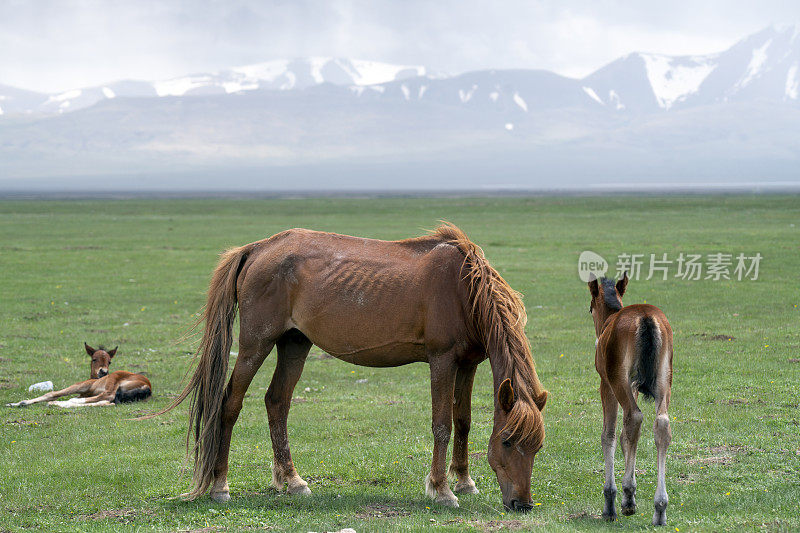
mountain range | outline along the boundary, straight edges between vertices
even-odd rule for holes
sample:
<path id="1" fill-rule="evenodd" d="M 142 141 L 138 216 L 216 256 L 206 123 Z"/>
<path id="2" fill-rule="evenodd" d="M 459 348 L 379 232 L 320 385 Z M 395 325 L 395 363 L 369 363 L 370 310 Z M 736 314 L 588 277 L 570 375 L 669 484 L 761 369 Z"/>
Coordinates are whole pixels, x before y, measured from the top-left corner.
<path id="1" fill-rule="evenodd" d="M 43 94 L 0 85 L 0 190 L 49 189 L 287 189 L 574 188 L 603 186 L 659 187 L 671 184 L 720 186 L 739 183 L 799 185 L 800 137 L 800 27 L 769 27 L 745 38 L 721 53 L 677 57 L 644 53 L 629 53 L 579 80 L 542 70 L 485 70 L 453 75 L 431 73 L 426 67 L 337 58 L 280 60 L 160 81 L 121 81 L 54 94 Z"/>

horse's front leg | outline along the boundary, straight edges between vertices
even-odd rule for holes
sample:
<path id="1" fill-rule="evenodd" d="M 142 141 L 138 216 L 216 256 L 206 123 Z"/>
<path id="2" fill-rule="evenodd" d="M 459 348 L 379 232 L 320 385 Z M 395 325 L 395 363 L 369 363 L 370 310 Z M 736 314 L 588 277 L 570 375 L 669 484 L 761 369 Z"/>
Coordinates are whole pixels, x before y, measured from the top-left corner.
<path id="1" fill-rule="evenodd" d="M 434 447 L 431 471 L 425 480 L 426 492 L 436 503 L 453 507 L 458 507 L 458 499 L 451 490 L 447 482 L 446 469 L 447 450 L 452 428 L 454 388 L 456 369 L 451 354 L 430 357 L 432 406 L 432 430 L 434 438 Z"/>
<path id="2" fill-rule="evenodd" d="M 226 390 L 224 402 L 221 407 L 222 412 L 219 445 L 214 463 L 213 474 L 214 478 L 210 492 L 210 496 L 214 501 L 222 503 L 231 499 L 227 477 L 229 466 L 229 456 L 232 431 L 241 410 L 245 393 L 256 373 L 270 352 L 273 346 L 273 342 L 247 342 L 240 337 L 240 350 Z"/>
<path id="3" fill-rule="evenodd" d="M 95 380 L 87 380 L 57 391 L 51 391 L 33 399 L 25 400 L 19 402 L 6 404 L 9 407 L 23 407 L 25 406 L 43 402 L 49 402 L 57 398 L 75 394 L 82 394 L 88 392 Z"/>
<path id="4" fill-rule="evenodd" d="M 454 488 L 454 493 L 465 494 L 475 494 L 479 492 L 474 482 L 469 475 L 468 454 L 468 439 L 471 423 L 471 400 L 473 383 L 477 365 L 466 367 L 459 367 L 456 373 L 453 406 L 454 434 L 453 454 L 450 469 L 450 474 L 456 476 L 457 482 Z"/>
<path id="5" fill-rule="evenodd" d="M 290 331 L 277 342 L 278 355 L 276 368 L 265 398 L 274 456 L 273 469 L 273 487 L 281 491 L 285 482 L 288 494 L 312 494 L 306 482 L 298 475 L 292 460 L 288 441 L 287 422 L 293 391 L 302 373 L 305 361 L 312 344 L 300 331 Z"/>

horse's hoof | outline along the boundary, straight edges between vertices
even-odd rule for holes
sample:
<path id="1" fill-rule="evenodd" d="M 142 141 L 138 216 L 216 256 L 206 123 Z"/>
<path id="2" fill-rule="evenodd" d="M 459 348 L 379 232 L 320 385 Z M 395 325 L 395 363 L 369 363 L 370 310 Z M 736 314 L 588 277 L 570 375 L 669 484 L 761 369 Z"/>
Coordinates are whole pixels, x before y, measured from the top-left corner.
<path id="1" fill-rule="evenodd" d="M 211 493 L 210 496 L 212 500 L 217 503 L 226 503 L 231 499 L 229 491 L 223 491 L 219 492 Z"/>
<path id="2" fill-rule="evenodd" d="M 664 512 L 660 512 L 656 511 L 654 514 L 652 522 L 653 527 L 654 526 L 665 526 L 666 524 L 666 513 Z"/>
<path id="3" fill-rule="evenodd" d="M 435 503 L 444 506 L 454 508 L 458 508 L 459 506 L 458 499 L 454 496 L 450 497 L 444 496 L 439 496 L 435 499 Z"/>
<path id="4" fill-rule="evenodd" d="M 611 514 L 603 513 L 602 518 L 606 521 L 612 522 L 617 520 L 617 514 L 615 513 Z"/>
<path id="5" fill-rule="evenodd" d="M 621 513 L 626 516 L 630 516 L 635 514 L 636 512 L 636 506 L 635 504 L 632 506 L 622 506 L 621 509 Z"/>
<path id="6" fill-rule="evenodd" d="M 467 483 L 457 483 L 454 488 L 454 492 L 458 494 L 479 494 L 479 491 L 476 486 L 474 482 L 469 482 Z"/>
<path id="7" fill-rule="evenodd" d="M 306 483 L 302 483 L 304 484 L 290 485 L 288 486 L 287 491 L 288 494 L 295 495 L 308 496 L 312 494 Z"/>

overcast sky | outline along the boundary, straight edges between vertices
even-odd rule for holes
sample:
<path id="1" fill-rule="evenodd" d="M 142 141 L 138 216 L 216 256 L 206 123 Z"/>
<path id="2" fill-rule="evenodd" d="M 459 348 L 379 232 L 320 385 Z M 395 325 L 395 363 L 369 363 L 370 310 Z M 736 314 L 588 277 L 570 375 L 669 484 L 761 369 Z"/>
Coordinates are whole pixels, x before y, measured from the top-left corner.
<path id="1" fill-rule="evenodd" d="M 0 0 L 0 84 L 51 92 L 127 78 L 157 79 L 286 57 L 334 56 L 421 65 L 450 74 L 485 68 L 544 68 L 570 76 L 582 76 L 627 52 L 644 51 L 672 54 L 695 54 L 721 51 L 745 36 L 771 24 L 800 24 L 800 0 L 705 0 L 657 2 L 598 0 L 556 1 L 395 0 L 390 1 L 322 0 L 315 2 L 300 0 L 176 0 Z"/>

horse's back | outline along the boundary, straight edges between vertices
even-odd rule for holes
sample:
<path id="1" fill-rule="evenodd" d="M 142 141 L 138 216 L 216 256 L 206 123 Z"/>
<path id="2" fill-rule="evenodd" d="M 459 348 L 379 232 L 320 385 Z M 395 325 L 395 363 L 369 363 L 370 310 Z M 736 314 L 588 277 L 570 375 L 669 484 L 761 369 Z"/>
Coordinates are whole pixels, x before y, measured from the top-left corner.
<path id="1" fill-rule="evenodd" d="M 459 273 L 464 257 L 457 248 L 432 235 L 399 241 L 383 241 L 308 230 L 296 229 L 284 232 L 257 244 L 241 269 L 238 292 L 242 331 L 257 338 L 276 337 L 291 328 L 297 328 L 316 344 L 334 355 L 371 360 L 375 364 L 381 364 L 379 354 L 391 352 L 400 355 L 403 361 L 423 360 L 430 333 L 438 336 L 437 342 L 446 344 L 453 332 L 439 330 L 442 320 L 463 321 Z M 438 318 L 433 324 L 430 317 L 435 314 Z M 386 365 L 399 362 L 386 360 Z"/>

